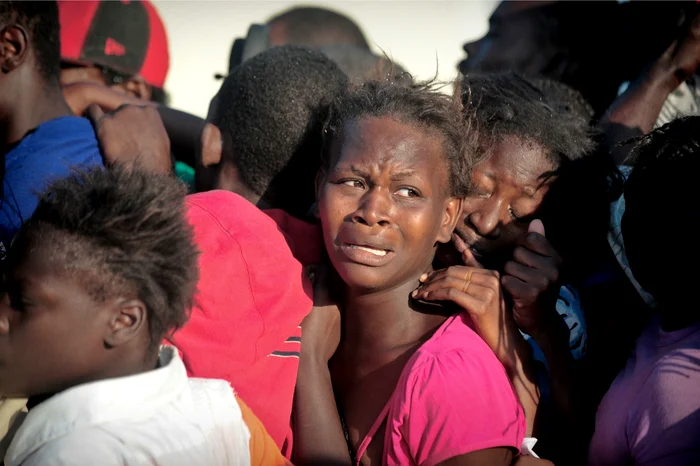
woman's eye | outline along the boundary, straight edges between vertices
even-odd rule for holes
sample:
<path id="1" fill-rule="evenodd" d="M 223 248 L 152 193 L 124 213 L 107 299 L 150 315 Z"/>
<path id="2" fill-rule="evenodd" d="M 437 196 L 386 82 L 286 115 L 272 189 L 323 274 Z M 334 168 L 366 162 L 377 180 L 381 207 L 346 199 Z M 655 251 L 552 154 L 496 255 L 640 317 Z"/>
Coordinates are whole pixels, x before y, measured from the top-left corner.
<path id="1" fill-rule="evenodd" d="M 512 207 L 508 208 L 510 216 L 514 219 L 513 220 L 524 223 L 529 223 L 530 219 L 531 220 L 529 215 L 519 215 L 514 211 Z"/>
<path id="2" fill-rule="evenodd" d="M 364 187 L 364 183 L 362 181 L 358 180 L 342 180 L 341 183 L 348 186 L 358 188 L 362 188 Z"/>
<path id="3" fill-rule="evenodd" d="M 479 198 L 486 198 L 490 197 L 490 193 L 484 190 L 474 190 L 466 197 Z"/>
<path id="4" fill-rule="evenodd" d="M 396 191 L 396 194 L 403 197 L 417 197 L 420 195 L 418 191 L 412 188 L 403 187 Z"/>

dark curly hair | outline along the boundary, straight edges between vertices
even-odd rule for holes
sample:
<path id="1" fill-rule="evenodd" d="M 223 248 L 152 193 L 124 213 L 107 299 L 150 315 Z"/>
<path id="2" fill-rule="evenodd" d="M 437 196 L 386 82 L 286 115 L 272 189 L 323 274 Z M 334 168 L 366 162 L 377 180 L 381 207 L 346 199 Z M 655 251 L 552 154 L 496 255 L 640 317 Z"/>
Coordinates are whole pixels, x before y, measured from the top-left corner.
<path id="1" fill-rule="evenodd" d="M 98 168 L 77 172 L 50 185 L 29 221 L 20 230 L 17 238 L 29 245 L 39 241 L 51 247 L 51 259 L 59 263 L 83 285 L 93 299 L 99 302 L 122 293 L 136 293 L 146 306 L 152 347 L 157 347 L 168 333 L 181 327 L 186 321 L 192 306 L 199 275 L 197 266 L 198 252 L 194 242 L 193 230 L 185 216 L 186 186 L 174 178 L 116 167 L 110 169 Z"/>
<path id="2" fill-rule="evenodd" d="M 345 44 L 357 46 L 369 50 L 369 45 L 360 27 L 351 19 L 344 15 L 325 8 L 302 6 L 292 8 L 281 13 L 268 20 L 269 26 L 281 25 L 284 34 L 285 44 L 300 45 L 312 47 L 317 47 L 335 44 Z"/>
<path id="3" fill-rule="evenodd" d="M 297 46 L 284 46 L 270 49 L 255 56 L 234 69 L 226 78 L 218 94 L 216 107 L 213 111 L 212 122 L 222 131 L 223 145 L 223 157 L 234 163 L 243 182 L 256 194 L 274 199 L 275 206 L 297 215 L 304 215 L 315 201 L 314 180 L 319 167 L 319 157 L 322 143 L 321 130 L 327 115 L 328 106 L 347 86 L 347 77 L 333 61 L 320 52 Z"/>
<path id="4" fill-rule="evenodd" d="M 37 60 L 39 70 L 43 78 L 48 82 L 58 84 L 60 69 L 60 59 L 59 16 L 57 3 L 53 1 L 18 1 L 12 0 L 0 2 L 0 19 L 2 27 L 12 24 L 16 24 L 26 29 L 28 34 L 31 45 Z"/>
<path id="5" fill-rule="evenodd" d="M 345 122 L 366 117 L 389 117 L 403 123 L 414 125 L 424 129 L 438 132 L 444 140 L 444 150 L 449 173 L 449 196 L 465 196 L 470 186 L 471 154 L 465 138 L 459 111 L 459 101 L 438 91 L 436 83 L 412 83 L 388 81 L 370 81 L 347 92 L 332 104 L 329 119 L 324 128 L 325 141 L 324 158 L 324 166 L 329 164 L 331 144 L 339 135 Z"/>
<path id="6" fill-rule="evenodd" d="M 461 89 L 464 112 L 468 132 L 481 151 L 483 157 L 488 157 L 493 146 L 507 137 L 513 137 L 536 144 L 543 148 L 557 169 L 568 162 L 581 158 L 595 148 L 589 119 L 582 116 L 579 103 L 575 108 L 569 96 L 562 95 L 561 87 L 547 83 L 546 92 L 539 88 L 536 83 L 541 81 L 530 80 L 514 73 L 466 75 L 461 84 Z"/>
<path id="7" fill-rule="evenodd" d="M 541 90 L 554 109 L 561 114 L 567 115 L 574 113 L 574 119 L 577 115 L 590 124 L 594 119 L 595 115 L 595 110 L 579 91 L 559 81 L 542 77 L 531 79 L 532 83 Z"/>
<path id="8" fill-rule="evenodd" d="M 637 140 L 633 148 L 637 162 L 624 187 L 625 211 L 622 221 L 622 232 L 627 256 L 634 276 L 659 302 L 667 302 L 682 297 L 684 291 L 696 286 L 695 275 L 683 272 L 700 258 L 696 248 L 689 244 L 681 253 L 672 249 L 649 247 L 665 242 L 659 236 L 658 222 L 666 219 L 677 222 L 677 228 L 692 228 L 700 223 L 700 216 L 695 206 L 697 174 L 700 170 L 700 116 L 691 116 L 675 120 L 657 129 Z"/>

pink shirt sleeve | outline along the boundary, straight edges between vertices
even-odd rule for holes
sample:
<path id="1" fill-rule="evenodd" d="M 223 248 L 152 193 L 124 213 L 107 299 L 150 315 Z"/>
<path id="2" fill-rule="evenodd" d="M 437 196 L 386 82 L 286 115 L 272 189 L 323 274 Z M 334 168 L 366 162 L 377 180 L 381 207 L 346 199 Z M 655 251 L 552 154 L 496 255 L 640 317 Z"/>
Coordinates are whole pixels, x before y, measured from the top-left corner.
<path id="1" fill-rule="evenodd" d="M 388 464 L 432 466 L 451 458 L 479 450 L 497 447 L 509 447 L 519 451 L 525 432 L 525 418 L 521 407 L 513 391 L 504 369 L 484 344 L 461 349 L 453 349 L 437 354 L 425 353 L 399 386 L 404 388 L 394 398 L 391 411 L 394 413 L 388 421 L 385 442 L 385 453 Z"/>

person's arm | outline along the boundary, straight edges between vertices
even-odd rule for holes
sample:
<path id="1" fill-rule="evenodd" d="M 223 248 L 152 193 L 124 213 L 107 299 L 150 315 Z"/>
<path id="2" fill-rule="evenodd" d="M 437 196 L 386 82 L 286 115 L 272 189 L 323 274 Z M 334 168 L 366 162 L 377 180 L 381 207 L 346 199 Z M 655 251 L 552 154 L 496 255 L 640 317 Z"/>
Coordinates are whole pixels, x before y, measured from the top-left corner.
<path id="1" fill-rule="evenodd" d="M 505 369 L 522 406 L 527 423 L 525 436 L 530 438 L 533 434 L 540 396 L 540 390 L 536 380 L 536 374 L 531 348 L 518 329 L 512 313 L 507 310 L 502 291 L 502 286 L 499 281 L 497 273 L 484 270 L 482 265 L 476 259 L 464 242 L 457 235 L 453 235 L 453 245 L 460 255 L 463 263 L 474 270 L 480 270 L 493 276 L 489 279 L 491 303 L 483 302 L 483 311 L 479 312 L 476 308 L 467 309 L 474 323 L 477 332 L 492 350 Z"/>
<path id="2" fill-rule="evenodd" d="M 314 309 L 302 322 L 302 337 L 300 361 L 294 400 L 294 424 L 295 442 L 294 463 L 298 466 L 350 466 L 352 463 L 340 420 L 333 390 L 328 362 L 337 348 L 340 340 L 340 312 L 337 306 L 330 302 L 325 272 L 320 267 L 311 274 L 314 284 Z"/>
<path id="3" fill-rule="evenodd" d="M 79 82 L 62 87 L 65 99 L 74 114 L 80 116 L 88 114 L 88 109 L 93 105 L 97 105 L 105 112 L 114 112 L 124 105 L 155 108 L 160 116 L 170 141 L 170 148 L 176 160 L 183 162 L 192 167 L 196 167 L 196 155 L 200 149 L 202 131 L 206 122 L 198 117 L 166 106 L 132 97 L 104 86 L 92 83 Z"/>
<path id="4" fill-rule="evenodd" d="M 651 132 L 669 94 L 696 72 L 700 63 L 700 14 L 689 20 L 681 35 L 670 47 L 635 80 L 621 96 L 616 99 L 600 121 L 600 126 L 603 131 L 605 145 L 612 149 L 617 144 L 633 136 L 638 136 Z M 615 148 L 611 153 L 617 165 L 631 163 L 627 159 L 629 151 L 622 148 Z"/>

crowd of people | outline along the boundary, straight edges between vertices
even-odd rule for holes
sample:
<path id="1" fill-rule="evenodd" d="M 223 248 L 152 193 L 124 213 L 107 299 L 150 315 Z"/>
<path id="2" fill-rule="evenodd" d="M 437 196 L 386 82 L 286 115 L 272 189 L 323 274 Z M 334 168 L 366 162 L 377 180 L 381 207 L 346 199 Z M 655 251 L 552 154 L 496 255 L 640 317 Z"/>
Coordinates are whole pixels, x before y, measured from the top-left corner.
<path id="1" fill-rule="evenodd" d="M 204 120 L 169 107 L 165 85 L 169 64 L 166 29 L 149 1 L 13 1 L 0 2 L 0 150 L 3 154 L 0 229 L 2 292 L 0 308 L 0 455 L 5 466 L 87 465 L 363 465 L 493 465 L 688 466 L 700 464 L 700 316 L 687 293 L 696 285 L 692 267 L 698 256 L 684 241 L 698 216 L 692 192 L 700 160 L 700 7 L 697 2 L 501 2 L 491 17 L 487 35 L 464 46 L 466 55 L 455 83 L 422 82 L 386 56 L 372 52 L 363 30 L 350 18 L 325 8 L 298 6 L 279 13 L 232 43 L 229 68 Z M 660 230 L 675 223 L 678 236 Z"/>

